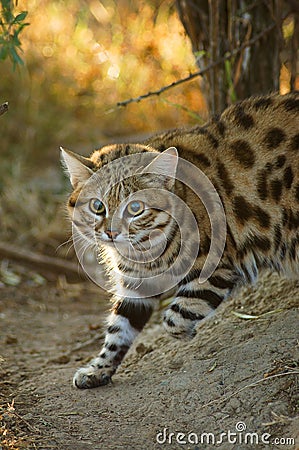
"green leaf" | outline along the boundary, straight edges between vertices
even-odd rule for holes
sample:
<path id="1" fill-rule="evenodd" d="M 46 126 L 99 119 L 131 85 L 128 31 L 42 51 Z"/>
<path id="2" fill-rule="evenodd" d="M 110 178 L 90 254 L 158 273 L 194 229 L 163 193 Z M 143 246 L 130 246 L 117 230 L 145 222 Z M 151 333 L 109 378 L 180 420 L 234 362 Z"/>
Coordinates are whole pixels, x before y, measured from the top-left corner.
<path id="1" fill-rule="evenodd" d="M 11 0 L 1 0 L 1 2 L 3 9 L 10 9 L 11 7 Z"/>
<path id="2" fill-rule="evenodd" d="M 8 24 L 13 23 L 14 17 L 10 9 L 7 9 L 3 10 L 2 14 L 5 20 Z"/>
<path id="3" fill-rule="evenodd" d="M 22 11 L 24 12 L 19 13 L 14 19 L 13 23 L 20 22 L 21 22 L 27 17 L 28 13 L 27 11 Z"/>
<path id="4" fill-rule="evenodd" d="M 197 121 L 201 123 L 205 122 L 204 121 L 202 117 L 194 111 L 180 104 L 172 102 L 166 99 L 160 99 L 165 103 L 175 107 L 176 108 L 186 112 L 188 115 Z"/>
<path id="5" fill-rule="evenodd" d="M 14 46 L 16 47 L 21 46 L 21 43 L 18 37 L 18 33 L 19 32 L 15 31 L 11 39 L 13 43 Z"/>
<path id="6" fill-rule="evenodd" d="M 18 54 L 15 48 L 11 46 L 10 50 L 11 56 L 14 66 L 14 68 L 17 64 L 21 65 L 24 65 L 24 63 L 20 56 Z"/>
<path id="7" fill-rule="evenodd" d="M 17 6 L 17 2 L 10 0 L 0 0 L 0 60 L 4 60 L 8 57 L 10 58 L 13 64 L 14 70 L 17 65 L 24 65 L 23 61 L 18 52 L 21 50 L 21 43 L 19 39 L 19 35 L 25 26 L 30 25 L 24 22 L 29 12 L 25 11 L 22 11 L 14 16 L 15 3 Z"/>
<path id="8" fill-rule="evenodd" d="M 7 58 L 8 54 L 8 49 L 7 44 L 3 44 L 2 48 L 0 48 L 0 60 L 5 60 Z"/>
<path id="9" fill-rule="evenodd" d="M 197 60 L 198 59 L 199 59 L 205 56 L 209 57 L 209 53 L 205 50 L 198 50 L 200 51 L 195 51 L 194 54 Z"/>

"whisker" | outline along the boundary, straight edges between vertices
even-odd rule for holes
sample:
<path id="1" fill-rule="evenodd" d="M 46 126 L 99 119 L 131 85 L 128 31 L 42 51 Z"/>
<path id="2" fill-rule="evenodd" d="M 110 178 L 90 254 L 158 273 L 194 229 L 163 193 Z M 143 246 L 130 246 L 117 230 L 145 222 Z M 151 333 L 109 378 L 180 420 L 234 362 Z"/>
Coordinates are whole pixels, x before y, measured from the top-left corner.
<path id="1" fill-rule="evenodd" d="M 70 243 L 72 243 L 73 240 L 72 235 L 71 237 L 66 240 L 66 241 L 62 243 L 55 249 L 55 253 L 57 253 L 60 248 Z"/>

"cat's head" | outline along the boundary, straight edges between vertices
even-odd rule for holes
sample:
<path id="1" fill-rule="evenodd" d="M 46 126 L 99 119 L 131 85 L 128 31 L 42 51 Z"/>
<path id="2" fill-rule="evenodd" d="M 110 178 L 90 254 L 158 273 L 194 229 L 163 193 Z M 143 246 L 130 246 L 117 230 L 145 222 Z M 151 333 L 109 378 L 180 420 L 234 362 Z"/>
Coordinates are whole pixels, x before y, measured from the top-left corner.
<path id="1" fill-rule="evenodd" d="M 62 149 L 62 158 L 70 178 L 74 191 L 69 197 L 68 208 L 74 225 L 90 244 L 110 245 L 115 244 L 145 251 L 165 241 L 171 232 L 172 210 L 171 192 L 174 186 L 178 159 L 177 150 L 173 147 L 159 153 L 153 149 L 143 146 L 131 145 L 130 154 L 126 155 L 124 146 L 114 145 L 95 152 L 90 158 L 85 158 L 72 152 Z"/>

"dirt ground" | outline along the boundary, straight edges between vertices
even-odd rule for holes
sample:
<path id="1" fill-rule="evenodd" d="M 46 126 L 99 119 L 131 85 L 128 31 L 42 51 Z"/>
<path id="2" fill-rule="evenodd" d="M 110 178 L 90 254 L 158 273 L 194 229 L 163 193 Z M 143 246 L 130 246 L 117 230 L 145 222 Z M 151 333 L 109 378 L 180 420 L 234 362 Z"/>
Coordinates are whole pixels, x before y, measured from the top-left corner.
<path id="1" fill-rule="evenodd" d="M 143 331 L 110 385 L 92 390 L 78 390 L 71 386 L 73 372 L 99 350 L 102 337 L 105 312 L 109 307 L 105 294 L 88 282 L 69 284 L 62 277 L 56 282 L 47 282 L 33 273 L 22 268 L 20 278 L 4 280 L 0 286 L 0 449 L 114 450 L 123 449 L 183 449 L 196 450 L 209 448 L 234 449 L 299 449 L 299 387 L 299 343 L 299 283 L 267 275 L 261 280 L 256 288 L 245 290 L 224 305 L 214 317 L 200 327 L 196 337 L 189 341 L 174 340 L 165 334 L 159 322 L 161 311 L 157 311 L 148 327 Z M 20 267 L 10 264 L 10 274 L 20 273 Z"/>

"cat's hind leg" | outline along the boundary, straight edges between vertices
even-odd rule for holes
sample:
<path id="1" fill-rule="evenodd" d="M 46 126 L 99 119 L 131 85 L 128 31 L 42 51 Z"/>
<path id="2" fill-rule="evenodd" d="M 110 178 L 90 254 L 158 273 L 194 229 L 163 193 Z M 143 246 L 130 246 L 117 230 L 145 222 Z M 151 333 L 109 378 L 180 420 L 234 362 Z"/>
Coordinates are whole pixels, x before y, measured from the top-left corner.
<path id="1" fill-rule="evenodd" d="M 180 284 L 176 297 L 164 314 L 163 323 L 166 331 L 175 337 L 194 336 L 195 332 L 195 328 L 198 323 L 214 313 L 215 310 L 225 298 L 226 299 L 233 289 L 238 283 L 239 280 L 233 272 L 221 269 L 217 269 L 207 282 L 200 284 L 198 281 L 198 271 L 191 272 Z"/>

